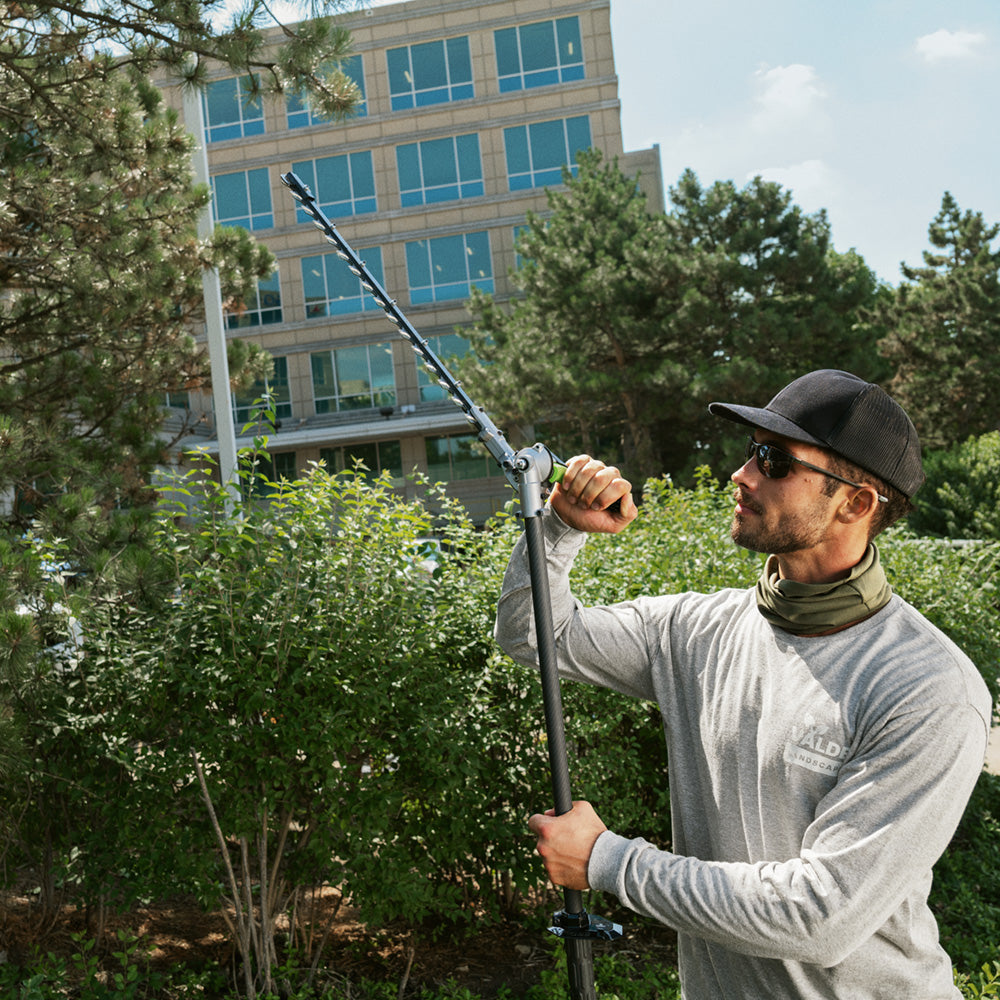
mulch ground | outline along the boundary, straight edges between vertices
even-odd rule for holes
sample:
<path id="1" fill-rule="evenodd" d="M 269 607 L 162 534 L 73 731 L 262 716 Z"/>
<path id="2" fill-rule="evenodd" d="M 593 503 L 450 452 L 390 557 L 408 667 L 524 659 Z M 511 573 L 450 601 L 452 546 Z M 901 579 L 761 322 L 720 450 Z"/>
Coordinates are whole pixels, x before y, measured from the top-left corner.
<path id="1" fill-rule="evenodd" d="M 538 982 L 543 970 L 552 968 L 559 945 L 537 920 L 502 924 L 484 922 L 458 934 L 400 928 L 371 929 L 359 920 L 356 910 L 342 903 L 334 889 L 329 892 L 331 930 L 322 952 L 322 974 L 337 982 L 377 981 L 436 988 L 450 981 L 484 998 L 494 997 L 503 986 L 517 997 Z M 107 956 L 121 947 L 115 934 L 120 927 L 141 938 L 151 964 L 158 968 L 185 966 L 196 970 L 211 966 L 232 967 L 234 954 L 225 921 L 219 913 L 205 912 L 195 901 L 179 898 L 107 918 L 100 947 Z M 93 935 L 93 922 L 84 911 L 68 905 L 46 927 L 40 924 L 37 905 L 27 895 L 0 895 L 0 959 L 25 964 L 38 952 L 69 958 L 78 948 L 73 934 Z M 610 948 L 635 956 L 637 961 L 653 950 L 666 962 L 673 959 L 673 940 L 667 931 L 638 922 L 633 915 L 608 913 L 626 925 L 625 938 L 613 945 L 595 943 L 595 959 Z M 559 897 L 552 895 L 552 910 L 559 907 Z"/>

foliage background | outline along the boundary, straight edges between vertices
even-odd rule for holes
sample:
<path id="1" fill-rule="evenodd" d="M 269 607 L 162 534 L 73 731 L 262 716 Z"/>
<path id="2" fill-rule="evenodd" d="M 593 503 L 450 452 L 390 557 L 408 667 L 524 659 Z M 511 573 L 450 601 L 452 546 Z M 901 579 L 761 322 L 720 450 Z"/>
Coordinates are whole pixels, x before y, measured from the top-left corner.
<path id="1" fill-rule="evenodd" d="M 952 447 L 926 453 L 924 464 L 927 480 L 921 491 L 918 509 L 910 518 L 911 527 L 915 532 L 957 539 L 1000 539 L 1000 430 L 971 438 Z"/>

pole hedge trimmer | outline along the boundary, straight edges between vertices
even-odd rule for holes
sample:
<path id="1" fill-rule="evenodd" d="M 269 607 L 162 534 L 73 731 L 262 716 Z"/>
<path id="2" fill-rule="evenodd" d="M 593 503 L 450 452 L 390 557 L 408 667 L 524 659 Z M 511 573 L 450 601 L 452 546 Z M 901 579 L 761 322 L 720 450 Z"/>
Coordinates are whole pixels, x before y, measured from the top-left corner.
<path id="1" fill-rule="evenodd" d="M 422 336 L 418 333 L 372 273 L 322 211 L 308 187 L 292 171 L 281 175 L 281 180 L 368 293 L 418 355 L 427 370 L 460 409 L 517 494 L 526 537 L 555 812 L 558 816 L 570 811 L 572 804 L 560 685 L 557 664 L 542 521 L 545 500 L 553 484 L 560 480 L 566 469 L 542 443 L 515 451 L 482 408 L 475 404 Z M 580 890 L 564 890 L 564 908 L 555 914 L 551 931 L 566 942 L 571 1000 L 596 1000 L 591 943 L 596 939 L 613 940 L 621 936 L 621 926 L 586 912 Z"/>

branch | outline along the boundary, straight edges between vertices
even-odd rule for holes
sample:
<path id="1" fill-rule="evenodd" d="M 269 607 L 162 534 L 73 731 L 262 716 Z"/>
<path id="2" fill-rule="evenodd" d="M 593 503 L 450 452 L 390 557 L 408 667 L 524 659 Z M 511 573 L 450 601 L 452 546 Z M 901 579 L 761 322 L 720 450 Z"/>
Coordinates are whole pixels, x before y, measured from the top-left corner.
<path id="1" fill-rule="evenodd" d="M 196 750 L 192 750 L 191 753 L 202 794 L 223 860 L 234 906 L 234 910 L 237 927 L 237 943 L 244 962 L 244 971 L 248 997 L 253 997 L 255 993 L 251 976 L 250 941 L 251 936 L 248 917 L 241 904 L 239 888 L 229 855 L 227 842 L 221 829 L 208 788 L 203 768 Z"/>

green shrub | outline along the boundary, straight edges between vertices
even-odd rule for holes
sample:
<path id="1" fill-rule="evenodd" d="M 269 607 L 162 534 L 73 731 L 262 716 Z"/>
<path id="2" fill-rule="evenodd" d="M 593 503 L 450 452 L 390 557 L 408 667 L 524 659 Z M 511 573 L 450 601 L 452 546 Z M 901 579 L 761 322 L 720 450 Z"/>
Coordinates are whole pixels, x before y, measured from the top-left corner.
<path id="1" fill-rule="evenodd" d="M 894 590 L 915 607 L 955 642 L 976 664 L 996 703 L 1000 673 L 1000 542 L 973 542 L 958 544 L 945 539 L 920 538 L 903 529 L 892 529 L 877 540 L 888 578 Z"/>
<path id="2" fill-rule="evenodd" d="M 927 454 L 924 463 L 927 480 L 917 496 L 917 510 L 910 518 L 910 525 L 915 532 L 962 539 L 985 539 L 1000 540 L 1000 430 L 972 438 L 950 449 Z"/>
<path id="3" fill-rule="evenodd" d="M 121 929 L 115 937 L 112 954 L 100 957 L 95 939 L 79 933 L 72 934 L 72 953 L 64 958 L 51 953 L 33 955 L 23 966 L 15 963 L 0 963 L 0 995 L 11 1000 L 66 1000 L 67 996 L 79 1000 L 162 1000 L 193 996 L 217 995 L 224 986 L 217 971 L 196 972 L 180 967 L 166 972 L 149 968 L 142 940 L 130 932 Z"/>
<path id="4" fill-rule="evenodd" d="M 680 982 L 676 968 L 648 955 L 609 950 L 595 955 L 594 974 L 596 994 L 606 1000 L 680 1000 Z M 538 985 L 530 988 L 526 994 L 526 1000 L 570 1000 L 565 949 L 559 948 L 553 968 L 543 971 Z"/>
<path id="5" fill-rule="evenodd" d="M 943 946 L 958 969 L 978 969 L 985 963 L 996 959 L 1000 937 L 1000 776 L 984 772 L 976 786 L 965 814 L 952 842 L 936 866 L 930 903 L 937 917 Z"/>
<path id="6" fill-rule="evenodd" d="M 960 990 L 963 997 L 972 1000 L 980 1000 L 980 998 L 995 998 L 1000 997 L 1000 962 L 995 961 L 991 964 L 985 962 L 980 968 L 978 973 L 968 974 L 955 972 L 955 984 Z"/>
<path id="7" fill-rule="evenodd" d="M 334 476 L 317 467 L 296 482 L 264 483 L 266 501 L 246 505 L 238 518 L 227 516 L 227 495 L 203 482 L 197 485 L 201 511 L 193 526 L 164 510 L 158 543 L 175 568 L 174 595 L 156 610 L 155 621 L 107 622 L 91 652 L 107 685 L 118 675 L 117 728 L 131 774 L 163 795 L 162 815 L 199 813 L 197 854 L 234 911 L 233 932 L 243 960 L 246 993 L 271 990 L 278 959 L 276 920 L 294 909 L 305 922 L 313 895 L 327 883 L 340 887 L 372 922 L 419 922 L 429 915 L 459 908 L 461 886 L 438 873 L 451 857 L 464 860 L 461 814 L 446 816 L 439 808 L 471 779 L 468 726 L 479 710 L 473 691 L 487 659 L 488 624 L 476 599 L 462 596 L 457 570 L 432 577 L 418 565 L 421 540 L 433 531 L 434 517 L 428 505 L 398 498 L 385 478 L 371 482 L 360 473 Z M 445 505 L 443 534 L 454 551 L 474 535 L 461 513 Z M 292 925 L 291 944 L 318 947 L 323 928 Z M 170 838 L 153 824 L 144 841 Z"/>
<path id="8" fill-rule="evenodd" d="M 116 608 L 141 609 L 158 589 L 160 562 L 151 547 L 149 514 L 134 510 L 109 517 L 86 492 L 60 497 L 28 533 L 0 538 L 5 574 L 0 600 L 0 771 L 14 774 L 5 781 L 5 808 L 0 811 L 0 858 L 6 878 L 29 878 L 37 892 L 41 926 L 46 926 L 64 902 L 85 905 L 89 924 L 99 936 L 109 905 L 129 906 L 155 887 L 168 885 L 165 872 L 157 882 L 156 851 L 143 856 L 128 849 L 134 834 L 146 828 L 145 812 L 157 810 L 158 797 L 130 778 L 108 730 L 106 676 L 94 672 L 100 661 L 83 657 L 82 634 L 94 619 L 113 615 Z M 183 840 L 184 828 L 180 825 L 176 840 Z"/>
<path id="9" fill-rule="evenodd" d="M 651 480 L 645 485 L 639 518 L 621 534 L 591 537 L 574 566 L 573 583 L 580 597 L 588 603 L 628 600 L 643 594 L 711 591 L 730 586 L 743 587 L 752 585 L 760 573 L 763 557 L 733 544 L 729 536 L 733 505 L 731 485 L 717 482 L 704 467 L 696 472 L 696 486 L 692 489 L 679 488 L 668 479 Z"/>

